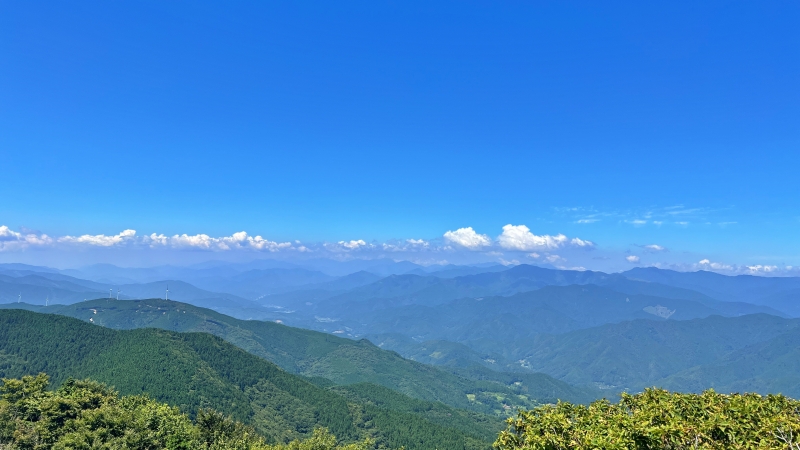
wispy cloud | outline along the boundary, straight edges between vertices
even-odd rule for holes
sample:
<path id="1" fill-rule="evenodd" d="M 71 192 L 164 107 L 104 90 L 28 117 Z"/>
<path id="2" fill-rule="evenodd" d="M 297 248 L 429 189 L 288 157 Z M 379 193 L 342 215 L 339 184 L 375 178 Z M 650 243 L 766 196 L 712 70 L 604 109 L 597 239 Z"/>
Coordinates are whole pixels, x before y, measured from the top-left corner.
<path id="1" fill-rule="evenodd" d="M 581 207 L 555 208 L 554 210 L 558 215 L 570 217 L 571 222 L 577 224 L 589 224 L 598 222 L 605 219 L 609 219 L 639 227 L 652 225 L 657 226 L 668 224 L 683 226 L 693 223 L 715 222 L 721 224 L 731 224 L 736 222 L 719 219 L 718 215 L 726 209 L 702 207 L 688 207 L 681 204 L 662 207 L 655 207 L 626 210 L 599 210 L 593 207 Z"/>

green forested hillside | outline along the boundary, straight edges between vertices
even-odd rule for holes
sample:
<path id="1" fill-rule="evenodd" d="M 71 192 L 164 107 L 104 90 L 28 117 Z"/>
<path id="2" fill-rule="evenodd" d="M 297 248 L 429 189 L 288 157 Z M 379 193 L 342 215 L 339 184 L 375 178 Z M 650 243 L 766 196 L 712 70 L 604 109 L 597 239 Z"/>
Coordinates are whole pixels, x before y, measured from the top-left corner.
<path id="1" fill-rule="evenodd" d="M 194 414 L 200 409 L 209 407 L 249 424 L 269 439 L 282 442 L 309 434 L 315 427 L 323 426 L 342 439 L 352 441 L 370 436 L 387 445 L 411 448 L 481 448 L 487 446 L 487 441 L 467 432 L 431 422 L 418 415 L 356 402 L 283 371 L 270 362 L 250 354 L 214 336 L 203 333 L 179 333 L 155 329 L 142 329 L 118 331 L 93 325 L 69 317 L 18 310 L 2 310 L 0 314 L 0 377 L 15 377 L 46 371 L 58 383 L 70 377 L 81 378 L 88 377 L 112 385 L 124 395 L 146 394 Z"/>
<path id="2" fill-rule="evenodd" d="M 557 335 L 543 335 L 536 338 L 528 348 L 528 354 L 523 360 L 531 367 L 572 383 L 596 383 L 618 390 L 628 389 L 637 390 L 662 383 L 661 379 L 696 366 L 713 364 L 716 360 L 745 347 L 769 340 L 800 326 L 800 320 L 783 318 L 762 314 L 730 318 L 716 316 L 685 321 L 665 321 L 639 320 L 608 325 Z M 696 383 L 681 385 L 673 383 L 670 388 L 681 390 L 700 390 L 718 385 L 710 384 L 711 378 L 698 375 L 710 372 L 697 369 L 695 373 Z M 747 390 L 765 391 L 750 385 Z M 785 351 L 787 346 L 780 346 L 778 351 Z M 776 378 L 788 375 L 775 373 Z"/>
<path id="3" fill-rule="evenodd" d="M 776 332 L 783 332 L 770 339 L 755 343 L 736 350 L 716 360 L 678 372 L 659 382 L 660 386 L 671 389 L 678 388 L 682 390 L 699 391 L 710 387 L 722 392 L 738 392 L 779 393 L 796 398 L 800 397 L 800 325 L 786 331 L 779 328 Z"/>
<path id="4" fill-rule="evenodd" d="M 472 379 L 402 358 L 396 353 L 383 350 L 366 340 L 355 341 L 318 332 L 289 327 L 270 322 L 238 320 L 209 310 L 181 303 L 156 299 L 136 301 L 111 301 L 101 299 L 70 305 L 33 309 L 67 315 L 111 328 L 123 329 L 154 327 L 178 331 L 207 332 L 220 337 L 253 354 L 273 362 L 290 372 L 312 377 L 328 378 L 336 384 L 351 384 L 365 382 L 381 385 L 416 398 L 432 401 L 439 401 L 449 405 L 502 416 L 517 407 L 530 407 L 542 401 L 568 400 L 578 402 L 590 401 L 596 393 L 588 389 L 577 388 L 551 378 L 511 376 L 490 371 Z M 24 305 L 4 305 L 8 307 L 20 307 Z"/>
<path id="5" fill-rule="evenodd" d="M 270 445 L 251 428 L 212 410 L 199 410 L 195 422 L 177 408 L 154 401 L 146 396 L 120 396 L 111 388 L 91 380 L 67 379 L 56 391 L 48 390 L 49 380 L 45 373 L 16 379 L 3 379 L 0 385 L 0 448 L 19 450 L 130 449 L 210 450 L 364 450 L 374 446 L 370 439 L 348 445 L 337 445 L 336 438 L 323 428 L 316 428 L 311 437 L 302 441 L 296 440 L 287 445 L 280 444 Z"/>

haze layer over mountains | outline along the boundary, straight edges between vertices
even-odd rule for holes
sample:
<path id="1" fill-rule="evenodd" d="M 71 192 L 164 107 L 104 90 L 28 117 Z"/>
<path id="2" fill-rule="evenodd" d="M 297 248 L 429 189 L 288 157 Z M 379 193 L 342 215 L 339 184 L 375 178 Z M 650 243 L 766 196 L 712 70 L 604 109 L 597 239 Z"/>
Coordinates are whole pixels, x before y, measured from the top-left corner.
<path id="1" fill-rule="evenodd" d="M 16 264 L 0 265 L 0 301 L 9 307 L 77 304 L 73 309 L 54 306 L 41 312 L 57 312 L 119 329 L 155 326 L 181 331 L 204 331 L 173 322 L 160 324 L 133 319 L 138 311 L 117 312 L 112 324 L 104 314 L 115 300 L 164 298 L 169 288 L 169 299 L 209 309 L 235 318 L 269 321 L 355 339 L 366 339 L 382 349 L 393 350 L 408 359 L 440 367 L 455 375 L 471 379 L 503 379 L 505 375 L 543 373 L 599 396 L 656 385 L 678 390 L 698 390 L 708 386 L 721 390 L 751 390 L 800 396 L 800 371 L 790 370 L 800 333 L 800 278 L 725 276 L 709 272 L 677 272 L 652 268 L 639 268 L 616 274 L 548 269 L 534 266 L 425 266 L 385 260 L 338 262 L 320 259 L 301 266 L 278 261 L 261 260 L 246 264 L 214 262 L 188 267 L 123 268 L 101 264 L 72 271 Z M 312 376 L 331 376 L 305 367 L 294 371 Z M 105 298 L 90 309 L 79 302 Z M 274 352 L 259 355 L 279 364 Z M 756 368 L 748 362 L 755 357 L 761 358 Z M 348 378 L 340 374 L 337 383 L 346 383 Z M 406 387 L 404 393 L 414 395 L 414 388 Z"/>

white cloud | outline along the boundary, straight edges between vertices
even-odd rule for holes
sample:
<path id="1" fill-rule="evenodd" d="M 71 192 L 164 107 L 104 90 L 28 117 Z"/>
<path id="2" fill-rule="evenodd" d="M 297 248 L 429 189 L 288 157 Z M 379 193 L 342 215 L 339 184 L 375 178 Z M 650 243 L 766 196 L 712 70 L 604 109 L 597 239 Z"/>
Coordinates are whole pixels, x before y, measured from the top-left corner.
<path id="1" fill-rule="evenodd" d="M 214 238 L 206 234 L 187 235 L 187 234 L 168 236 L 154 233 L 148 236 L 143 237 L 142 242 L 152 247 L 167 246 L 174 248 L 192 248 L 206 250 L 226 251 L 236 249 L 248 249 L 274 252 L 279 250 L 292 248 L 292 244 L 288 242 L 280 243 L 267 240 L 260 236 L 249 236 L 247 232 L 241 231 L 225 237 Z"/>
<path id="2" fill-rule="evenodd" d="M 137 231 L 131 229 L 127 229 L 116 235 L 108 236 L 103 234 L 97 235 L 65 236 L 58 238 L 58 242 L 72 244 L 84 244 L 92 246 L 109 247 L 125 243 L 134 240 Z"/>
<path id="3" fill-rule="evenodd" d="M 498 237 L 498 241 L 501 247 L 511 250 L 528 251 L 559 248 L 567 242 L 567 238 L 564 234 L 559 234 L 555 236 L 547 235 L 534 235 L 527 226 L 523 225 L 516 226 L 509 224 L 504 226 L 502 234 Z"/>
<path id="4" fill-rule="evenodd" d="M 626 222 L 635 226 L 642 226 L 648 223 L 647 220 L 637 219 L 633 219 L 635 220 L 627 220 Z"/>
<path id="5" fill-rule="evenodd" d="M 4 226 L 0 226 L 0 251 L 5 251 L 22 250 L 31 246 L 40 247 L 47 246 L 53 244 L 53 239 L 45 234 L 38 234 L 34 232 L 22 233 L 11 230 L 8 226 L 2 225 Z"/>
<path id="6" fill-rule="evenodd" d="M 698 263 L 702 269 L 706 270 L 710 269 L 722 271 L 734 271 L 736 268 L 732 265 L 714 262 L 712 262 L 708 259 L 703 259 Z"/>
<path id="7" fill-rule="evenodd" d="M 479 234 L 474 231 L 472 227 L 467 227 L 444 233 L 444 238 L 449 242 L 470 249 L 477 249 L 491 245 L 492 241 L 487 235 Z"/>
<path id="8" fill-rule="evenodd" d="M 333 243 L 326 243 L 322 244 L 323 248 L 329 251 L 338 253 L 355 251 L 358 250 L 375 248 L 375 246 L 359 239 L 360 240 L 340 241 Z M 383 244 L 383 248 L 386 250 L 397 250 L 394 245 L 387 244 Z"/>
<path id="9" fill-rule="evenodd" d="M 422 239 L 407 239 L 406 241 L 409 245 L 417 247 L 428 247 L 429 243 L 426 241 Z"/>
<path id="10" fill-rule="evenodd" d="M 217 241 L 206 234 L 199 234 L 193 235 L 184 234 L 180 235 L 175 235 L 169 238 L 169 245 L 178 248 L 192 248 L 211 249 L 216 242 Z"/>
<path id="11" fill-rule="evenodd" d="M 248 236 L 247 240 L 249 247 L 259 250 L 266 251 L 274 252 L 279 250 L 291 248 L 292 244 L 288 242 L 279 243 L 274 241 L 270 241 L 263 238 L 259 235 L 253 237 Z M 305 252 L 306 248 L 301 246 Z"/>
<path id="12" fill-rule="evenodd" d="M 519 265 L 519 261 L 517 260 L 511 260 L 509 261 L 502 258 L 500 258 L 499 261 L 502 265 L 506 266 L 510 266 Z"/>
<path id="13" fill-rule="evenodd" d="M 545 258 L 548 262 L 552 263 L 555 263 L 561 261 L 566 261 L 566 259 L 558 255 L 552 254 L 553 255 L 549 255 Z"/>
<path id="14" fill-rule="evenodd" d="M 339 241 L 338 244 L 343 247 L 351 250 L 366 246 L 368 244 L 363 240 L 352 240 L 348 242 L 344 241 Z"/>
<path id="15" fill-rule="evenodd" d="M 635 255 L 629 255 L 625 258 L 628 262 L 633 263 L 639 263 L 640 261 L 640 257 Z"/>
<path id="16" fill-rule="evenodd" d="M 778 266 L 772 265 L 754 265 L 752 266 L 746 266 L 749 271 L 754 274 L 763 273 L 770 273 L 778 271 Z M 791 270 L 791 266 L 787 266 L 787 270 Z"/>
<path id="17" fill-rule="evenodd" d="M 664 247 L 660 245 L 656 244 L 651 244 L 647 245 L 644 245 L 643 248 L 653 252 L 658 252 L 664 251 L 668 250 Z"/>
<path id="18" fill-rule="evenodd" d="M 590 248 L 595 246 L 595 244 L 591 241 L 587 240 L 583 240 L 579 238 L 576 237 L 571 240 L 570 243 L 575 246 L 579 247 Z"/>
<path id="19" fill-rule="evenodd" d="M 580 224 L 589 224 L 594 223 L 600 221 L 600 219 L 592 218 L 586 218 L 575 221 L 575 223 Z"/>

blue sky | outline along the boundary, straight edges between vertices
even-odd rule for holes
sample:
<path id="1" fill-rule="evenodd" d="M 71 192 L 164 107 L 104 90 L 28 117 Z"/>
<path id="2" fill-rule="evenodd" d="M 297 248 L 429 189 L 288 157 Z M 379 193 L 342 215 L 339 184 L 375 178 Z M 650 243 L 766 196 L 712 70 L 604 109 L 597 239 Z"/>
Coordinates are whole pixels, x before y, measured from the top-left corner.
<path id="1" fill-rule="evenodd" d="M 444 233 L 468 227 L 498 243 L 505 225 L 525 225 L 534 236 L 564 236 L 593 241 L 595 256 L 568 258 L 589 268 L 624 269 L 623 256 L 640 256 L 636 264 L 695 264 L 703 258 L 728 264 L 800 265 L 800 198 L 796 182 L 800 158 L 800 5 L 796 2 L 615 2 L 368 2 L 251 2 L 65 2 L 0 4 L 0 225 L 8 227 L 4 243 L 26 236 L 114 235 L 131 228 L 140 236 L 155 234 L 224 237 L 243 230 L 274 242 L 332 243 L 363 240 L 368 243 L 424 239 L 447 244 Z M 30 247 L 5 245 L 0 260 L 64 262 L 74 250 L 59 248 L 56 257 Z M 494 255 L 508 249 L 486 249 L 480 258 L 513 260 L 519 254 Z M 654 243 L 670 250 L 653 255 L 641 249 Z"/>

